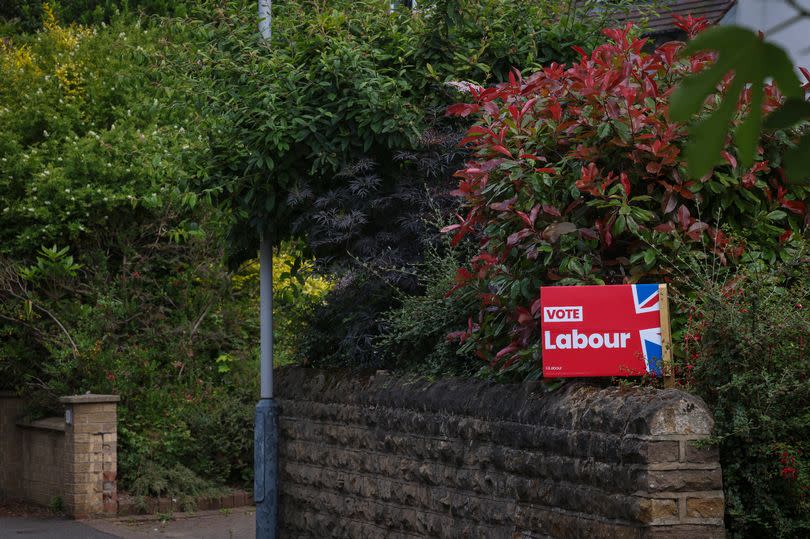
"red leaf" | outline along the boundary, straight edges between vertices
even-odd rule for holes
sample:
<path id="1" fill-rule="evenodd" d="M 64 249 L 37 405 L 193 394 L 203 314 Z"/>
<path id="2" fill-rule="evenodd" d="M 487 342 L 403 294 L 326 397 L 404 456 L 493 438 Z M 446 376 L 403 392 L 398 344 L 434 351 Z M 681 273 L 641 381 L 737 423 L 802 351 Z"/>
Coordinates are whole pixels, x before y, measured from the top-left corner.
<path id="1" fill-rule="evenodd" d="M 451 241 L 451 246 L 455 247 L 456 246 L 460 243 L 460 241 L 464 238 L 466 234 L 464 229 L 461 229 L 458 233 L 454 235 Z"/>
<path id="2" fill-rule="evenodd" d="M 536 221 L 537 217 L 538 216 L 540 211 L 540 207 L 539 205 L 535 205 L 530 212 L 529 217 L 533 226 Z"/>
<path id="3" fill-rule="evenodd" d="M 501 359 L 505 356 L 512 353 L 516 352 L 519 348 L 518 344 L 513 342 L 499 351 L 495 357 L 496 362 Z"/>
<path id="4" fill-rule="evenodd" d="M 480 110 L 480 106 L 476 104 L 459 103 L 448 106 L 446 111 L 446 115 L 451 116 L 455 116 L 466 117 L 471 114 L 476 113 Z"/>
<path id="5" fill-rule="evenodd" d="M 543 204 L 542 207 L 543 212 L 547 214 L 552 216 L 559 217 L 561 216 L 561 212 L 555 207 L 547 204 Z"/>
<path id="6" fill-rule="evenodd" d="M 469 336 L 467 331 L 454 331 L 456 332 L 451 332 L 446 335 L 446 340 L 450 342 L 459 341 L 462 345 Z"/>
<path id="7" fill-rule="evenodd" d="M 575 209 L 583 204 L 584 202 L 582 198 L 578 198 L 574 200 L 567 206 L 563 212 L 563 214 L 568 214 Z"/>
<path id="8" fill-rule="evenodd" d="M 533 107 L 533 106 L 536 102 L 538 98 L 534 97 L 536 98 L 529 99 L 523 106 L 520 112 L 521 116 L 525 115 L 528 110 Z"/>
<path id="9" fill-rule="evenodd" d="M 559 102 L 555 101 L 547 106 L 550 112 L 553 119 L 558 122 L 562 119 L 562 108 Z"/>
<path id="10" fill-rule="evenodd" d="M 726 248 L 729 242 L 727 237 L 723 232 L 715 228 L 710 227 L 707 231 L 709 235 L 713 240 L 716 247 L 721 250 Z"/>
<path id="11" fill-rule="evenodd" d="M 533 219 L 531 219 L 529 215 L 528 216 L 525 212 L 519 211 L 514 212 L 521 218 L 526 225 L 533 228 L 534 223 Z"/>
<path id="12" fill-rule="evenodd" d="M 518 109 L 516 105 L 512 104 L 507 109 L 510 115 L 515 123 L 516 127 L 520 127 L 520 121 L 521 117 Z"/>
<path id="13" fill-rule="evenodd" d="M 806 209 L 806 206 L 804 202 L 785 199 L 780 200 L 782 206 L 792 212 L 800 215 L 805 213 Z"/>
<path id="14" fill-rule="evenodd" d="M 741 183 L 746 189 L 750 189 L 754 187 L 756 183 L 756 178 L 754 174 L 750 171 L 744 174 Z"/>
<path id="15" fill-rule="evenodd" d="M 515 245 L 521 241 L 525 238 L 532 234 L 533 230 L 526 228 L 512 234 L 508 236 L 507 241 L 507 246 L 511 247 Z"/>
<path id="16" fill-rule="evenodd" d="M 495 211 L 510 211 L 513 205 L 517 199 L 517 197 L 513 197 L 501 202 L 496 202 L 489 205 L 489 208 Z"/>
<path id="17" fill-rule="evenodd" d="M 672 212 L 675 208 L 677 204 L 677 197 L 671 192 L 669 191 L 664 194 L 662 201 L 662 208 L 664 213 L 668 213 Z"/>
<path id="18" fill-rule="evenodd" d="M 779 243 L 782 244 L 786 243 L 792 236 L 794 231 L 787 229 L 779 236 Z"/>
<path id="19" fill-rule="evenodd" d="M 665 233 L 669 233 L 675 230 L 675 226 L 673 222 L 672 221 L 668 221 L 668 222 L 657 225 L 654 229 L 656 231 Z"/>
<path id="20" fill-rule="evenodd" d="M 688 229 L 687 236 L 696 241 L 700 240 L 703 232 L 709 228 L 708 224 L 703 222 L 697 221 L 692 224 Z"/>
<path id="21" fill-rule="evenodd" d="M 480 137 L 480 135 L 476 136 L 472 136 L 466 137 L 462 139 L 459 142 L 459 146 L 465 146 L 472 143 L 479 143 L 481 142 Z"/>
<path id="22" fill-rule="evenodd" d="M 547 226 L 543 231 L 543 238 L 552 243 L 556 243 L 561 235 L 569 234 L 577 231 L 578 229 L 574 223 L 568 222 L 556 222 Z"/>
<path id="23" fill-rule="evenodd" d="M 494 137 L 494 133 L 489 129 L 485 127 L 478 125 L 474 125 L 467 130 L 467 135 L 471 135 L 478 134 L 478 135 L 489 134 Z"/>
<path id="24" fill-rule="evenodd" d="M 677 213 L 679 222 L 682 230 L 686 230 L 693 220 L 692 219 L 689 210 L 686 206 L 682 204 L 679 208 Z"/>
<path id="25" fill-rule="evenodd" d="M 725 160 L 730 164 L 732 168 L 736 168 L 737 166 L 737 162 L 736 158 L 727 151 L 723 151 L 721 155 L 722 155 Z"/>
<path id="26" fill-rule="evenodd" d="M 543 167 L 541 168 L 535 168 L 534 171 L 539 173 L 556 174 L 556 169 L 551 167 Z"/>
<path id="27" fill-rule="evenodd" d="M 454 277 L 454 281 L 459 284 L 466 282 L 473 277 L 472 273 L 465 268 L 459 268 L 456 273 Z"/>
<path id="28" fill-rule="evenodd" d="M 458 229 L 463 225 L 459 224 L 452 224 L 454 225 L 449 225 L 442 228 L 440 230 L 441 233 L 447 233 Z"/>
<path id="29" fill-rule="evenodd" d="M 586 59 L 588 58 L 588 54 L 581 47 L 577 46 L 572 46 L 571 48 L 578 53 L 584 58 L 582 59 Z"/>
<path id="30" fill-rule="evenodd" d="M 623 187 L 627 196 L 629 197 L 631 193 L 631 187 L 629 179 L 626 173 L 622 172 L 620 175 L 620 180 Z"/>
<path id="31" fill-rule="evenodd" d="M 580 235 L 585 239 L 589 239 L 594 240 L 598 239 L 599 237 L 598 233 L 591 228 L 580 228 L 579 231 Z"/>
<path id="32" fill-rule="evenodd" d="M 523 153 L 518 156 L 523 159 L 527 159 L 537 161 L 547 162 L 546 158 L 542 156 L 537 156 L 533 154 Z"/>
<path id="33" fill-rule="evenodd" d="M 518 324 L 523 325 L 534 325 L 534 318 L 531 312 L 527 309 L 523 307 L 517 307 L 517 320 Z"/>
<path id="34" fill-rule="evenodd" d="M 541 307 L 541 298 L 537 298 L 532 304 L 530 309 L 533 316 L 537 316 L 540 311 Z"/>
<path id="35" fill-rule="evenodd" d="M 802 86 L 803 90 L 807 91 L 810 90 L 810 70 L 804 67 L 800 67 L 799 69 L 802 74 L 808 82 L 806 83 Z"/>
<path id="36" fill-rule="evenodd" d="M 502 154 L 510 158 L 512 158 L 512 154 L 510 153 L 508 149 L 501 145 L 494 145 L 490 147 L 492 150 Z"/>

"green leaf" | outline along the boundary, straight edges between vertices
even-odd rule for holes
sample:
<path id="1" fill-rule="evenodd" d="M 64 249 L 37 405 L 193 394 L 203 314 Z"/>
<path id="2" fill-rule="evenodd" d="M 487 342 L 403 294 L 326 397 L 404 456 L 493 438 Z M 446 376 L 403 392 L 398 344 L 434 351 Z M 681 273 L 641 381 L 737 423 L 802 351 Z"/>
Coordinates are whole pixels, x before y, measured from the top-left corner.
<path id="1" fill-rule="evenodd" d="M 687 56 L 706 51 L 715 51 L 718 55 L 716 62 L 702 71 L 682 81 L 670 97 L 670 115 L 674 121 L 685 122 L 701 112 L 707 98 L 716 94 L 718 86 L 729 71 L 734 73 L 734 79 L 719 106 L 704 119 L 696 122 L 690 130 L 690 140 L 686 147 L 686 159 L 690 175 L 696 178 L 702 177 L 712 170 L 725 144 L 726 135 L 733 118 L 740 93 L 749 84 L 752 90 L 750 111 L 735 133 L 735 138 L 739 148 L 739 158 L 744 165 L 749 166 L 753 163 L 762 124 L 761 106 L 764 82 L 772 78 L 786 97 L 801 98 L 803 93 L 799 82 L 787 53 L 779 47 L 762 41 L 753 31 L 735 26 L 713 27 L 700 34 L 685 47 L 681 54 Z"/>
<path id="2" fill-rule="evenodd" d="M 806 133 L 799 141 L 798 146 L 786 152 L 784 157 L 785 167 L 788 179 L 793 182 L 799 182 L 806 181 L 810 176 L 810 133 Z"/>
<path id="3" fill-rule="evenodd" d="M 786 100 L 780 108 L 768 116 L 765 123 L 765 127 L 769 129 L 782 129 L 790 127 L 802 120 L 810 119 L 810 103 L 802 98 L 791 98 Z"/>
<path id="4" fill-rule="evenodd" d="M 767 214 L 767 219 L 773 221 L 777 221 L 783 219 L 788 216 L 787 215 L 785 211 L 779 210 L 775 210 Z"/>

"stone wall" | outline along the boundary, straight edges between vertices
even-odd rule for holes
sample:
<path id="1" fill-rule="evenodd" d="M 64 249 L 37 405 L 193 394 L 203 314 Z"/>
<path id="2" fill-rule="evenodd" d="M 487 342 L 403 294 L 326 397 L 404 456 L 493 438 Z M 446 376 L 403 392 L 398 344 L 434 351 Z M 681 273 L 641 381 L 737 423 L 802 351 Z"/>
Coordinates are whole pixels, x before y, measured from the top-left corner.
<path id="1" fill-rule="evenodd" d="M 19 489 L 15 497 L 25 499 L 41 505 L 48 506 L 57 498 L 61 499 L 64 492 L 64 476 L 65 428 L 63 419 L 58 417 L 45 419 L 28 423 L 18 423 L 17 435 L 21 443 L 21 466 L 18 470 L 20 476 Z"/>
<path id="2" fill-rule="evenodd" d="M 85 395 L 65 397 L 60 400 L 66 407 L 65 417 L 56 417 L 29 422 L 22 420 L 25 409 L 23 400 L 8 391 L 0 394 L 0 499 L 24 500 L 44 505 L 60 500 L 68 514 L 77 518 L 106 513 L 115 513 L 117 509 L 116 473 L 117 469 L 117 420 L 116 403 L 120 397 L 112 395 Z"/>
<path id="3" fill-rule="evenodd" d="M 709 434 L 714 423 L 704 404 L 698 398 L 676 390 L 601 388 L 583 383 L 570 383 L 549 394 L 540 384 L 504 385 L 475 381 L 449 380 L 432 383 L 394 378 L 383 373 L 367 376 L 295 368 L 282 370 L 277 376 L 276 389 L 280 411 L 280 524 L 282 537 L 410 538 L 415 537 L 525 538 L 658 537 L 723 537 L 723 494 L 717 452 L 693 444 Z"/>

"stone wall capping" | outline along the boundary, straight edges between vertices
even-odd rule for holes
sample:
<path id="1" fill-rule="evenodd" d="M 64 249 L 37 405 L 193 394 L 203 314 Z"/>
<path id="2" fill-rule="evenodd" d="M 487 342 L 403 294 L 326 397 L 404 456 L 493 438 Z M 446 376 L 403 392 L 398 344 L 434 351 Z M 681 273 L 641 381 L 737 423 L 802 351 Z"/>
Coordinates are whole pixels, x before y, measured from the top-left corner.
<path id="1" fill-rule="evenodd" d="M 105 403 L 116 403 L 120 401 L 120 395 L 87 394 L 82 395 L 64 396 L 59 399 L 60 402 L 64 404 L 82 404 Z"/>
<path id="2" fill-rule="evenodd" d="M 27 428 L 49 430 L 65 432 L 65 428 L 64 417 L 52 417 L 31 421 L 20 421 L 16 422 L 16 425 L 23 428 Z"/>

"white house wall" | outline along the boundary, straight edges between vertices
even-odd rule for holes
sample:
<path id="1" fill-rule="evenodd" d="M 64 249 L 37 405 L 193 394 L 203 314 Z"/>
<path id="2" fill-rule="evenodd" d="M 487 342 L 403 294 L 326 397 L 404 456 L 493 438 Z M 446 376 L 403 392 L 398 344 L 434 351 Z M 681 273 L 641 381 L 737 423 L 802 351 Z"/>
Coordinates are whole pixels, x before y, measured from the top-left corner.
<path id="1" fill-rule="evenodd" d="M 734 24 L 765 32 L 767 39 L 780 45 L 788 51 L 797 66 L 810 67 L 810 17 L 805 17 L 786 25 L 785 23 L 797 15 L 798 11 L 785 0 L 738 0 L 736 5 L 725 15 L 720 24 Z M 794 0 L 799 5 L 810 13 L 810 0 Z"/>

